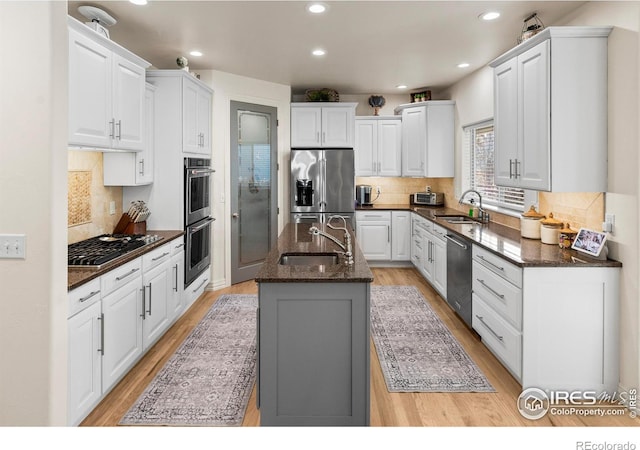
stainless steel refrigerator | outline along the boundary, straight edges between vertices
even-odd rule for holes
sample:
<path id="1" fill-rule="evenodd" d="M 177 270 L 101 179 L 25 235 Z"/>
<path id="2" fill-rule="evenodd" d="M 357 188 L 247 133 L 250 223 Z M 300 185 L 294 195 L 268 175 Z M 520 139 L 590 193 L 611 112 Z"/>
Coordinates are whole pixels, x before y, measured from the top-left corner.
<path id="1" fill-rule="evenodd" d="M 354 217 L 355 203 L 355 183 L 354 152 L 352 148 L 334 148 L 330 149 L 291 149 L 291 179 L 290 183 L 291 201 L 291 221 L 296 223 L 311 222 L 326 222 L 329 216 L 337 214 L 347 217 L 351 225 L 355 229 Z"/>

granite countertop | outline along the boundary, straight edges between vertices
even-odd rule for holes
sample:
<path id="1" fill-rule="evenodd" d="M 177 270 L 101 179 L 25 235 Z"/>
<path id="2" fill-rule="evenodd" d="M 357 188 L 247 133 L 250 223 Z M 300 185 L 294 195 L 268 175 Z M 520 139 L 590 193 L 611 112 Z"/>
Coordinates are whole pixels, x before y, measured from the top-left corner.
<path id="1" fill-rule="evenodd" d="M 597 259 L 571 249 L 561 249 L 558 245 L 544 244 L 539 240 L 522 238 L 519 230 L 511 228 L 492 222 L 488 224 L 450 224 L 439 215 L 463 215 L 459 210 L 442 207 L 423 207 L 411 206 L 410 210 L 435 223 L 466 238 L 497 255 L 521 267 L 622 267 L 622 263 L 609 259 Z"/>
<path id="2" fill-rule="evenodd" d="M 184 230 L 147 230 L 147 235 L 159 235 L 161 239 L 143 247 L 130 252 L 120 259 L 103 265 L 100 269 L 93 269 L 89 267 L 85 268 L 68 268 L 68 291 L 76 288 L 122 265 L 139 257 L 148 252 L 169 242 L 174 239 L 184 235 Z"/>
<path id="3" fill-rule="evenodd" d="M 277 246 L 271 250 L 255 278 L 256 282 L 261 283 L 288 282 L 373 282 L 373 275 L 357 243 L 354 233 L 351 231 L 354 265 L 348 265 L 344 263 L 344 257 L 340 255 L 340 263 L 336 265 L 315 266 L 279 265 L 281 254 L 290 253 L 331 253 L 342 250 L 334 243 L 323 236 L 313 236 L 307 232 L 311 226 L 316 226 L 322 231 L 335 236 L 341 243 L 343 239 L 343 231 L 331 229 L 324 224 L 294 223 L 288 223 L 278 238 Z"/>

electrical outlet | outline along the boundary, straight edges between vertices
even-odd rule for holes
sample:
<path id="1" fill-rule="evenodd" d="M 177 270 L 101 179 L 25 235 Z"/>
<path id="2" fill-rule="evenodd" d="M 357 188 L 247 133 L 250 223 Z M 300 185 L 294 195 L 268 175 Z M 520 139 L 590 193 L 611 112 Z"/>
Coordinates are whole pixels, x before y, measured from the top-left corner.
<path id="1" fill-rule="evenodd" d="M 377 195 L 380 195 L 381 191 L 381 190 L 380 186 L 376 186 L 376 191 Z"/>
<path id="2" fill-rule="evenodd" d="M 0 259 L 26 259 L 26 235 L 22 234 L 0 234 Z"/>
<path id="3" fill-rule="evenodd" d="M 109 211 L 110 215 L 114 215 L 116 212 L 116 205 L 115 201 L 110 201 L 109 207 Z"/>

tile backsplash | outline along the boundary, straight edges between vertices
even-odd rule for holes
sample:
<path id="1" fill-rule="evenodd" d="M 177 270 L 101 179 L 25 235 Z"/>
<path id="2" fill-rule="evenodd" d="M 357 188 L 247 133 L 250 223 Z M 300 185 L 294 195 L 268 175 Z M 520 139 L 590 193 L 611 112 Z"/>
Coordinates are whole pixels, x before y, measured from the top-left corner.
<path id="1" fill-rule="evenodd" d="M 605 206 L 603 193 L 557 193 L 539 192 L 539 211 L 546 216 L 553 211 L 554 218 L 570 224 L 571 228 L 576 230 L 582 227 L 599 230 L 604 219 Z M 443 192 L 445 196 L 445 206 L 459 211 L 465 215 L 468 211 L 468 206 L 458 204 L 458 199 L 455 194 L 454 178 L 413 178 L 391 177 L 356 177 L 356 184 L 364 184 L 373 186 L 373 199 L 376 199 L 376 187 L 380 187 L 381 193 L 375 203 L 380 205 L 387 204 L 409 204 L 409 194 L 416 192 L 424 192 L 428 185 L 435 192 Z M 492 212 L 492 221 L 520 230 L 520 218 Z"/>
<path id="2" fill-rule="evenodd" d="M 101 234 L 112 233 L 122 214 L 122 187 L 107 187 L 103 185 L 103 154 L 99 152 L 68 151 L 68 243 L 74 243 Z M 109 207 L 111 201 L 115 202 L 115 214 L 109 214 Z"/>

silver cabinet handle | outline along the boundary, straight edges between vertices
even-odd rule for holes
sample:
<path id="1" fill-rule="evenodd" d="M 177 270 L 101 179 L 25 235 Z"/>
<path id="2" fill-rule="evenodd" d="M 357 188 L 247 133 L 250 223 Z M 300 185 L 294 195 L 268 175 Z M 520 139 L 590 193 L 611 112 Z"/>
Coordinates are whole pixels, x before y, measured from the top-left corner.
<path id="1" fill-rule="evenodd" d="M 119 140 L 121 140 L 121 120 L 118 120 L 117 124 L 118 132 L 117 136 L 115 137 Z"/>
<path id="2" fill-rule="evenodd" d="M 84 302 L 91 298 L 100 293 L 100 290 L 96 290 L 98 291 L 93 291 L 89 293 L 90 294 L 85 297 L 83 297 L 79 299 L 79 302 Z"/>
<path id="3" fill-rule="evenodd" d="M 234 219 L 239 217 L 239 213 L 233 213 L 232 215 L 232 219 L 233 217 Z"/>
<path id="4" fill-rule="evenodd" d="M 115 134 L 115 119 L 113 119 L 109 122 L 110 128 L 110 132 L 109 137 L 113 139 Z"/>
<path id="5" fill-rule="evenodd" d="M 489 261 L 481 255 L 477 256 L 483 261 L 501 271 L 504 271 L 504 267 L 499 266 Z"/>
<path id="6" fill-rule="evenodd" d="M 514 178 L 516 179 L 521 176 L 521 175 L 518 170 L 518 168 L 521 163 L 517 158 L 515 161 L 515 171 Z"/>
<path id="7" fill-rule="evenodd" d="M 513 177 L 513 170 L 512 172 L 513 164 L 513 160 L 511 159 L 509 159 L 509 179 L 512 179 Z"/>
<path id="8" fill-rule="evenodd" d="M 117 277 L 116 276 L 116 281 L 120 281 L 125 278 L 138 271 L 139 270 L 141 269 L 137 268 L 134 268 L 129 272 L 121 276 Z"/>
<path id="9" fill-rule="evenodd" d="M 154 262 L 161 259 L 170 254 L 169 252 L 164 252 L 163 254 L 155 258 L 152 258 L 153 263 Z"/>
<path id="10" fill-rule="evenodd" d="M 174 249 L 178 249 L 179 248 L 184 247 L 184 243 L 181 243 L 179 244 L 175 246 L 174 245 Z"/>
<path id="11" fill-rule="evenodd" d="M 461 304 L 459 302 L 455 301 L 454 300 L 455 305 L 459 311 L 460 309 L 461 311 L 462 307 Z"/>
<path id="12" fill-rule="evenodd" d="M 386 242 L 390 242 L 390 227 L 391 226 L 387 225 L 388 237 L 388 241 Z"/>
<path id="13" fill-rule="evenodd" d="M 148 301 L 149 307 L 147 311 L 150 317 L 152 314 L 151 310 L 152 302 L 152 283 L 149 283 L 148 287 L 149 289 L 149 303 Z"/>
<path id="14" fill-rule="evenodd" d="M 141 159 L 139 163 L 140 165 L 140 169 L 139 174 L 144 175 L 144 159 Z"/>
<path id="15" fill-rule="evenodd" d="M 141 290 L 142 294 L 142 313 L 140 316 L 144 321 L 146 318 L 146 290 L 144 286 L 143 286 Z"/>
<path id="16" fill-rule="evenodd" d="M 104 356 L 104 313 L 101 313 L 98 319 L 100 322 L 100 347 L 97 352 L 100 352 L 101 356 Z"/>
<path id="17" fill-rule="evenodd" d="M 504 337 L 499 335 L 484 321 L 482 316 L 476 315 L 476 316 L 481 322 L 498 340 L 503 341 Z"/>
<path id="18" fill-rule="evenodd" d="M 208 282 L 208 279 L 204 279 L 202 283 L 200 283 L 200 285 L 196 288 L 193 290 L 193 293 L 197 292 L 204 284 Z"/>
<path id="19" fill-rule="evenodd" d="M 506 298 L 505 297 L 504 295 L 499 293 L 485 283 L 485 281 L 478 278 L 477 277 L 477 281 L 493 294 L 499 298 L 502 299 Z"/>
<path id="20" fill-rule="evenodd" d="M 178 292 L 178 264 L 176 264 L 174 265 L 175 273 L 175 283 L 174 292 Z"/>

